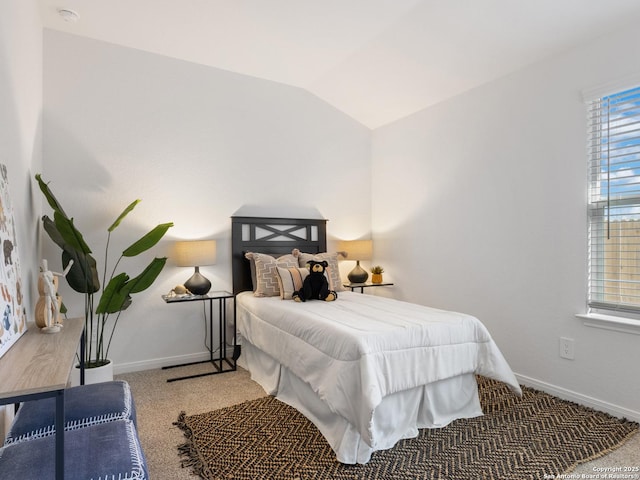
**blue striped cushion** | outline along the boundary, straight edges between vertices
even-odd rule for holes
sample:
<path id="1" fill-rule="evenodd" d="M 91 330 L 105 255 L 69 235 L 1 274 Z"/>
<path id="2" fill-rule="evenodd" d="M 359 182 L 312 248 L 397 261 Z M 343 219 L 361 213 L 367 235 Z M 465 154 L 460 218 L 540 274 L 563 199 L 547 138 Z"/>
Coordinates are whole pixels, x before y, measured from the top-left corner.
<path id="1" fill-rule="evenodd" d="M 136 425 L 136 416 L 135 407 L 128 383 L 123 381 L 113 381 L 69 388 L 65 390 L 65 430 L 72 430 L 106 422 L 125 419 L 132 420 Z M 55 434 L 55 398 L 52 397 L 23 403 L 17 413 L 5 440 L 5 444 L 20 442 L 50 435 Z"/>
<path id="2" fill-rule="evenodd" d="M 129 420 L 118 420 L 65 432 L 64 457 L 64 466 L 65 480 L 103 480 L 108 479 L 147 480 L 149 476 L 145 458 L 133 422 Z M 53 480 L 55 476 L 55 436 L 51 435 L 8 445 L 0 449 L 0 471 L 2 478 L 13 479 L 24 479 Z"/>

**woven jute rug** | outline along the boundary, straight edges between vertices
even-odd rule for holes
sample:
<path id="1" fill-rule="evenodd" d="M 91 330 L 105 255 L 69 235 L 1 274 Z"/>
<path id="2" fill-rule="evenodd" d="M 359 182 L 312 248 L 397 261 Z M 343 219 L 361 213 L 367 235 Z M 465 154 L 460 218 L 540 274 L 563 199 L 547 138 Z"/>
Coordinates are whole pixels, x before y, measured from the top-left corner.
<path id="1" fill-rule="evenodd" d="M 474 479 L 516 480 L 552 478 L 571 471 L 577 464 L 602 456 L 621 445 L 638 431 L 638 424 L 559 399 L 548 394 L 524 387 L 522 399 L 513 395 L 504 384 L 479 377 L 479 392 L 485 415 L 477 418 L 458 420 L 441 429 L 422 429 L 417 438 L 400 441 L 393 449 L 374 453 L 367 465 L 344 465 L 336 461 L 334 453 L 314 425 L 293 408 L 269 396 L 212 412 L 189 416 L 183 412 L 176 423 L 184 432 L 187 441 L 178 447 L 183 459 L 183 465 L 204 479 L 266 479 L 333 480 Z"/>

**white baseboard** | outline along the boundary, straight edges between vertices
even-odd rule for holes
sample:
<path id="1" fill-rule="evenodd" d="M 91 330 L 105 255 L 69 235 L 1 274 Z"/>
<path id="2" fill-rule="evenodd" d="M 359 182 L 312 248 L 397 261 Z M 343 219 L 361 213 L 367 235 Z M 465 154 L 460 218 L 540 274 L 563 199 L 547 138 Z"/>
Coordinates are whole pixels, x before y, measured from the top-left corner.
<path id="1" fill-rule="evenodd" d="M 566 400 L 570 401 L 601 411 L 605 412 L 617 417 L 640 422 L 640 411 L 632 410 L 592 397 L 585 395 L 545 382 L 519 374 L 515 374 L 518 382 L 526 386 L 540 390 Z"/>
<path id="2" fill-rule="evenodd" d="M 169 357 L 160 358 L 136 362 L 132 362 L 120 364 L 114 364 L 114 375 L 154 369 L 158 369 L 163 367 L 170 366 L 179 365 L 192 362 L 204 361 L 208 360 L 210 355 L 206 350 L 205 352 Z"/>

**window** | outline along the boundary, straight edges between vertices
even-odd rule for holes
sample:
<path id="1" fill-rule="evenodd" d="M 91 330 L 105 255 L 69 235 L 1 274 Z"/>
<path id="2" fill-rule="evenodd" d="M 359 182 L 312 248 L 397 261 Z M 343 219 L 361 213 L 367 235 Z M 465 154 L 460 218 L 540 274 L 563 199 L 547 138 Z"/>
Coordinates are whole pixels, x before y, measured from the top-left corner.
<path id="1" fill-rule="evenodd" d="M 588 102 L 589 198 L 589 282 L 588 301 L 590 309 L 597 309 L 640 312 L 640 87 L 593 99 Z"/>

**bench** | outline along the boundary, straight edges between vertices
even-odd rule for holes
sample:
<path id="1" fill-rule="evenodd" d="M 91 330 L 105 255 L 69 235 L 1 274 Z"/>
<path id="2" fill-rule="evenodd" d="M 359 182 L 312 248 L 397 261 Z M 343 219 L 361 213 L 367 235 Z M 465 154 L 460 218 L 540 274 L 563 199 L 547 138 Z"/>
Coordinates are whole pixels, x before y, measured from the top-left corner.
<path id="1" fill-rule="evenodd" d="M 64 447 L 65 479 L 102 479 L 106 478 L 137 479 L 148 479 L 148 470 L 137 432 L 137 423 L 135 405 L 128 384 L 121 380 L 68 388 L 65 392 L 65 443 Z M 46 398 L 22 403 L 17 413 L 0 452 L 0 473 L 7 478 L 24 478 L 53 479 L 55 470 L 55 398 Z"/>

